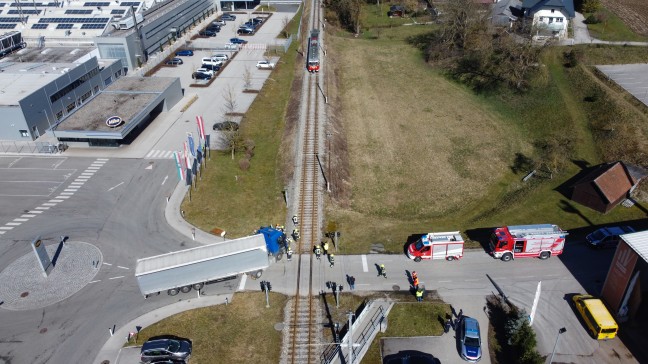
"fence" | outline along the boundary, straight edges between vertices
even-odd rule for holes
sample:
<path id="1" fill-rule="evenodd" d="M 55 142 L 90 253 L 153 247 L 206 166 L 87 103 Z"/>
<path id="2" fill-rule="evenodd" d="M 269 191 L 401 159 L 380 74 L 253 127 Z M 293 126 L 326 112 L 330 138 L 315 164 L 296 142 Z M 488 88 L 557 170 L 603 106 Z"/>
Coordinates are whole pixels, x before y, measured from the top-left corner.
<path id="1" fill-rule="evenodd" d="M 30 154 L 52 154 L 64 151 L 68 147 L 62 143 L 57 144 L 53 144 L 49 142 L 20 141 L 0 141 L 0 153 L 17 154 L 29 153 Z"/>

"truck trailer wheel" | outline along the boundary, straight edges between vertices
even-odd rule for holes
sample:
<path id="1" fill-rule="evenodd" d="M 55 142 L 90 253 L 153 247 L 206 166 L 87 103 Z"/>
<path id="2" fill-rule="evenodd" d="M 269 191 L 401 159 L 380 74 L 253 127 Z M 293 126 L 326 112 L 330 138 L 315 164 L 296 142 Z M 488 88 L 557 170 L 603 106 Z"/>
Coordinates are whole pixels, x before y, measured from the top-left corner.
<path id="1" fill-rule="evenodd" d="M 177 295 L 179 292 L 180 291 L 176 288 L 172 288 L 174 289 L 170 289 L 167 291 L 168 295 L 173 296 Z"/>
<path id="2" fill-rule="evenodd" d="M 507 262 L 511 260 L 512 258 L 512 254 L 510 253 L 505 253 L 501 258 L 501 260 Z"/>
<path id="3" fill-rule="evenodd" d="M 548 259 L 551 255 L 551 253 L 547 251 L 544 251 L 540 253 L 539 259 L 544 260 Z"/>
<path id="4" fill-rule="evenodd" d="M 194 290 L 199 291 L 204 287 L 204 283 L 197 283 L 192 286 Z"/>
<path id="5" fill-rule="evenodd" d="M 187 293 L 191 291 L 192 287 L 190 286 L 184 286 L 180 288 L 180 291 L 183 293 Z"/>
<path id="6" fill-rule="evenodd" d="M 415 263 L 416 262 L 420 262 L 421 261 L 421 257 L 418 256 L 414 258 Z"/>
<path id="7" fill-rule="evenodd" d="M 455 257 L 453 256 L 449 256 L 445 259 L 447 259 L 447 261 L 454 261 L 455 259 Z"/>
<path id="8" fill-rule="evenodd" d="M 252 277 L 256 279 L 260 278 L 262 276 L 263 272 L 262 270 L 258 270 L 252 273 Z"/>

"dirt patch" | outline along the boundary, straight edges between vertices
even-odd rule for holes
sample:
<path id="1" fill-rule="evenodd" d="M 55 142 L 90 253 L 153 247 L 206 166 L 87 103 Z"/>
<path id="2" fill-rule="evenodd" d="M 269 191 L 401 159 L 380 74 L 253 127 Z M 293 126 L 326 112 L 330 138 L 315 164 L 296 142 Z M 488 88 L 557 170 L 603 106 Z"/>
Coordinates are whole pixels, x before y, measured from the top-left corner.
<path id="1" fill-rule="evenodd" d="M 621 18 L 626 25 L 636 33 L 641 35 L 648 36 L 648 2 L 644 0 L 602 0 L 603 6 L 611 11 L 616 15 Z"/>

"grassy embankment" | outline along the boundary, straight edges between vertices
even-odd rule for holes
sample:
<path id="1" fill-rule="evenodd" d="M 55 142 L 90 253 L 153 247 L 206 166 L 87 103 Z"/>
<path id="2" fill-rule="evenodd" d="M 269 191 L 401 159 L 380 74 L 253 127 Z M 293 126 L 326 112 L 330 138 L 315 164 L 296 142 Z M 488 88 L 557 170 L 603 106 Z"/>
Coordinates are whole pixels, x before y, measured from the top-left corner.
<path id="1" fill-rule="evenodd" d="M 596 83 L 589 67 L 580 66 L 570 70 L 563 68 L 562 49 L 550 50 L 544 58 L 543 78 L 528 94 L 505 92 L 489 95 L 475 95 L 472 91 L 450 81 L 435 69 L 426 65 L 420 52 L 407 44 L 408 37 L 427 32 L 430 28 L 417 26 L 365 31 L 374 35 L 354 38 L 342 33 L 328 38 L 339 81 L 340 108 L 349 147 L 352 194 L 349 208 L 327 205 L 327 220 L 344 233 L 341 246 L 345 253 L 367 252 L 371 244 L 380 243 L 390 252 L 400 252 L 409 234 L 436 231 L 479 229 L 508 224 L 555 223 L 566 229 L 641 218 L 646 216 L 639 208 L 619 208 L 603 215 L 571 202 L 555 190 L 580 171 L 575 161 L 585 161 L 592 166 L 629 153 L 612 155 L 599 147 L 604 141 L 594 138 L 591 129 L 592 112 L 598 105 L 603 109 L 619 109 L 618 93 L 609 88 L 602 89 L 600 98 L 593 102 L 583 101 L 590 87 Z M 537 161 L 541 159 L 538 145 L 556 140 L 568 152 L 552 175 L 546 172 L 524 184 L 521 180 L 530 170 L 512 172 L 517 153 Z M 645 57 L 647 50 L 625 47 L 581 47 L 586 66 L 589 53 L 613 55 L 605 63 L 620 63 Z M 635 108 L 615 116 L 616 122 L 635 125 L 646 116 Z M 646 132 L 639 126 L 640 135 L 626 135 L 634 140 L 645 139 Z M 536 169 L 546 170 L 548 166 L 536 163 Z"/>
<path id="2" fill-rule="evenodd" d="M 602 22 L 594 24 L 588 24 L 587 26 L 591 37 L 601 40 L 610 41 L 635 41 L 644 42 L 648 41 L 648 37 L 643 36 L 635 33 L 624 23 L 622 19 L 612 12 L 604 8 L 603 8 L 598 12 L 604 19 Z M 591 14 L 583 14 L 586 18 L 593 14 Z"/>

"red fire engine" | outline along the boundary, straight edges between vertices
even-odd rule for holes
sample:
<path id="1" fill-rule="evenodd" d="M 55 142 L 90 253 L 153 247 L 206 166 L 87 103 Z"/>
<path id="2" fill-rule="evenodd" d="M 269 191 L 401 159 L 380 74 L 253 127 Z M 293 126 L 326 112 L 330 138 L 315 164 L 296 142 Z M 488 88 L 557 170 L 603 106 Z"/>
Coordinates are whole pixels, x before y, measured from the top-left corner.
<path id="1" fill-rule="evenodd" d="M 541 259 L 547 259 L 552 255 L 558 255 L 562 254 L 565 242 L 565 238 L 569 233 L 560 229 L 557 225 L 547 224 L 538 224 L 536 225 L 528 225 L 506 226 L 495 229 L 491 237 L 490 246 L 493 257 L 505 261 L 509 261 L 514 258 L 527 257 L 538 257 Z"/>
<path id="2" fill-rule="evenodd" d="M 463 255 L 464 241 L 458 230 L 455 232 L 448 232 L 432 233 L 426 234 L 416 241 L 410 244 L 407 249 L 407 256 L 417 262 L 419 262 L 423 259 L 442 259 L 451 260 L 460 259 Z"/>

